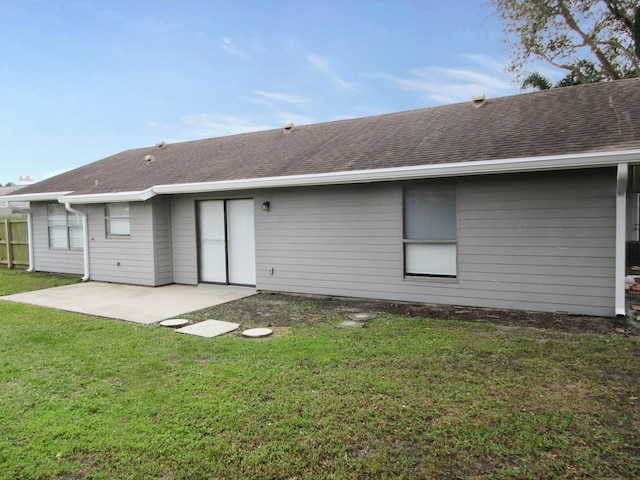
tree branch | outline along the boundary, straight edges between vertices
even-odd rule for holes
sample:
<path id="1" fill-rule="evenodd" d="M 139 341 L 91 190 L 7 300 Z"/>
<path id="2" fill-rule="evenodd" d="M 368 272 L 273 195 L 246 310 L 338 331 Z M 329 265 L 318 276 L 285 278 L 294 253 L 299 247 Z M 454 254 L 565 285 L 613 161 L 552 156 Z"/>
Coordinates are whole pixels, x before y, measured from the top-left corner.
<path id="1" fill-rule="evenodd" d="M 576 75 L 579 81 L 583 83 L 588 83 L 588 79 L 580 70 L 577 66 L 569 64 L 565 64 L 559 63 L 540 50 L 536 49 L 534 53 L 553 66 L 560 69 L 568 71 Z"/>
<path id="2" fill-rule="evenodd" d="M 634 51 L 633 46 L 626 47 L 619 42 L 616 38 L 612 38 L 606 43 L 612 46 L 618 50 L 629 62 L 633 68 L 638 72 L 638 76 L 640 76 L 640 63 Z"/>
<path id="3" fill-rule="evenodd" d="M 607 8 L 613 16 L 614 18 L 618 20 L 631 32 L 633 31 L 633 19 L 626 15 L 625 11 L 617 0 L 608 0 L 604 3 L 606 3 Z"/>
<path id="4" fill-rule="evenodd" d="M 619 79 L 620 77 L 614 66 L 610 63 L 604 54 L 597 45 L 586 33 L 581 30 L 572 14 L 567 8 L 564 0 L 558 0 L 557 5 L 561 14 L 568 26 L 582 38 L 584 43 L 587 44 L 611 79 Z"/>

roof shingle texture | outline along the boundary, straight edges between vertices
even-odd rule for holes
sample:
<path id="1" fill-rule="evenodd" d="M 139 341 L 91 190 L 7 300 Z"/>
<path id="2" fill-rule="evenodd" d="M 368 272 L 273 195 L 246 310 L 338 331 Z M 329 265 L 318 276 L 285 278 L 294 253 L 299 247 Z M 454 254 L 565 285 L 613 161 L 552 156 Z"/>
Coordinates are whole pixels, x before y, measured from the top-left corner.
<path id="1" fill-rule="evenodd" d="M 138 191 L 157 185 L 220 181 L 450 163 L 635 149 L 640 149 L 640 78 L 557 89 L 486 100 L 480 108 L 469 102 L 356 119 L 296 127 L 287 132 L 281 129 L 223 137 L 128 150 L 21 189 L 20 194 L 69 191 L 79 194 L 90 194 Z M 152 164 L 145 161 L 147 154 L 156 158 Z"/>

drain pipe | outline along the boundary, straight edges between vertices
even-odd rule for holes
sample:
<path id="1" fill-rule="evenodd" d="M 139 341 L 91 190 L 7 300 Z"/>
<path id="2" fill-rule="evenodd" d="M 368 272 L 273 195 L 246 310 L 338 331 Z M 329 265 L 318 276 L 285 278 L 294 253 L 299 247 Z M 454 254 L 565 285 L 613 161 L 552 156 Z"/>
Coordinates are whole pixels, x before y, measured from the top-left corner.
<path id="1" fill-rule="evenodd" d="M 616 195 L 616 228 L 615 251 L 615 315 L 619 317 L 626 316 L 625 288 L 626 264 L 626 196 L 628 180 L 628 174 L 629 168 L 627 163 L 618 164 Z"/>
<path id="2" fill-rule="evenodd" d="M 65 207 L 68 212 L 73 213 L 78 215 L 82 217 L 83 235 L 83 246 L 84 268 L 84 275 L 81 279 L 83 282 L 89 280 L 90 276 L 89 249 L 88 222 L 87 214 L 72 208 L 70 203 L 66 201 Z"/>
<path id="3" fill-rule="evenodd" d="M 31 208 L 27 209 L 21 208 L 11 207 L 13 212 L 23 213 L 27 215 L 27 225 L 28 247 L 28 252 L 29 266 L 26 272 L 33 272 L 35 268 L 34 259 L 33 231 L 32 215 Z"/>

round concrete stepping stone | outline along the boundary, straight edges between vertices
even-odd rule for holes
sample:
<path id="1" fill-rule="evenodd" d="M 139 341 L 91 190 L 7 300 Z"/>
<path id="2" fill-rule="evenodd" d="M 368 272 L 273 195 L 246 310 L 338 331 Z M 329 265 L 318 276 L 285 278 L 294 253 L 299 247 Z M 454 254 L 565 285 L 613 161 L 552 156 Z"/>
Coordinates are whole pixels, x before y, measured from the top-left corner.
<path id="1" fill-rule="evenodd" d="M 365 323 L 353 321 L 345 321 L 340 323 L 337 326 L 340 328 L 350 328 L 348 327 L 355 328 L 363 328 Z"/>
<path id="2" fill-rule="evenodd" d="M 348 316 L 353 320 L 360 321 L 365 321 L 374 319 L 376 316 L 375 314 L 367 313 L 355 313 Z"/>
<path id="3" fill-rule="evenodd" d="M 259 338 L 268 336 L 272 334 L 273 332 L 271 329 L 267 328 L 251 328 L 253 329 L 248 329 L 242 332 L 242 336 L 250 338 Z"/>
<path id="4" fill-rule="evenodd" d="M 160 322 L 161 326 L 173 328 L 177 328 L 186 326 L 189 322 L 187 319 L 170 319 Z"/>

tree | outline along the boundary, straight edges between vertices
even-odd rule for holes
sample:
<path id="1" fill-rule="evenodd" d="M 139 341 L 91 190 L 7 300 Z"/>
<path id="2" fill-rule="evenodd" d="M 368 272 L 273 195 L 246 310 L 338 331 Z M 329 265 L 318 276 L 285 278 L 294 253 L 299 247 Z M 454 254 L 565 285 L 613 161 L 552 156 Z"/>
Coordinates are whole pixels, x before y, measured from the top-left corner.
<path id="1" fill-rule="evenodd" d="M 506 36 L 505 42 L 512 50 L 509 69 L 520 81 L 529 80 L 532 75 L 528 68 L 533 61 L 542 60 L 568 73 L 556 86 L 588 83 L 640 76 L 640 57 L 637 43 L 633 40 L 638 34 L 638 22 L 634 23 L 634 13 L 637 18 L 637 0 L 491 0 L 497 14 L 504 22 L 503 29 Z M 527 86 L 538 86 L 528 81 Z"/>
<path id="2" fill-rule="evenodd" d="M 521 89 L 534 88 L 540 90 L 544 90 L 551 89 L 552 85 L 549 79 L 537 72 L 533 72 L 524 79 L 521 85 Z"/>
<path id="3" fill-rule="evenodd" d="M 640 59 L 640 6 L 637 7 L 634 22 L 634 34 L 635 50 L 636 54 Z"/>

